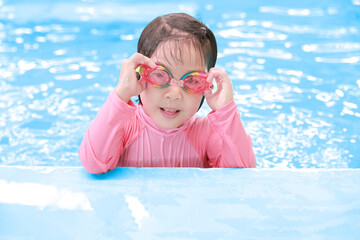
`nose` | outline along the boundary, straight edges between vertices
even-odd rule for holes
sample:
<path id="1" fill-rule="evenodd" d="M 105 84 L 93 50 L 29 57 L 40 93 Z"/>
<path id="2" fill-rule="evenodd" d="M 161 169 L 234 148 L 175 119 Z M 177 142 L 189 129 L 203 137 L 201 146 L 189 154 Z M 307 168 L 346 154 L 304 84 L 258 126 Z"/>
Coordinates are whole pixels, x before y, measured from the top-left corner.
<path id="1" fill-rule="evenodd" d="M 166 88 L 165 95 L 164 95 L 167 100 L 176 101 L 182 100 L 182 93 L 183 91 L 181 87 L 182 87 L 180 83 L 178 82 L 181 82 L 174 79 L 171 80 L 171 84 L 170 86 Z"/>

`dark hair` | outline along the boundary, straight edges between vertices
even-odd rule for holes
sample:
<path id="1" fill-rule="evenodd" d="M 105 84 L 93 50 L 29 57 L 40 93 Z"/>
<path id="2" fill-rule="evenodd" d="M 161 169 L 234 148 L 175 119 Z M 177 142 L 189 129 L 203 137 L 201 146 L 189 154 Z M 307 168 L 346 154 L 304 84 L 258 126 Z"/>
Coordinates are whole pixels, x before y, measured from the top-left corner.
<path id="1" fill-rule="evenodd" d="M 211 30 L 204 24 L 195 18 L 185 13 L 174 13 L 162 16 L 156 18 L 146 26 L 141 35 L 138 42 L 138 52 L 148 57 L 152 56 L 160 44 L 169 41 L 174 41 L 180 43 L 189 40 L 204 58 L 205 64 L 208 71 L 215 66 L 217 55 L 217 46 L 215 37 Z M 204 100 L 203 96 L 199 108 L 200 109 Z M 140 95 L 139 97 L 139 102 L 141 103 Z"/>

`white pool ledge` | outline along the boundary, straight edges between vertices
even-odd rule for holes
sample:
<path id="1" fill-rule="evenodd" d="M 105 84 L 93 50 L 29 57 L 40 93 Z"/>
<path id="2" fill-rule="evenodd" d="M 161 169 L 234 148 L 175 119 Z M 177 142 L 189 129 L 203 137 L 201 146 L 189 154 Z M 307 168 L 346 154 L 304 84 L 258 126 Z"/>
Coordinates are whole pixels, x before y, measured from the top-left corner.
<path id="1" fill-rule="evenodd" d="M 22 167 L 0 166 L 0 239 L 228 239 L 356 239 L 360 234 L 360 169 L 298 169 L 294 170 L 258 169 L 221 169 L 119 168 L 106 174 L 94 175 L 88 173 L 81 167 Z"/>

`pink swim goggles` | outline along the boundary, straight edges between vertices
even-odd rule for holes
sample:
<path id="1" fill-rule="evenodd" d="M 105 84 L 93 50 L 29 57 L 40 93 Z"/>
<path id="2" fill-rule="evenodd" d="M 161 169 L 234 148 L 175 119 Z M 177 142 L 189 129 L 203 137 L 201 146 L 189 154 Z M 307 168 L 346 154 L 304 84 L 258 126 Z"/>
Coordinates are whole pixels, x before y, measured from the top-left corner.
<path id="1" fill-rule="evenodd" d="M 175 80 L 172 74 L 169 70 L 162 66 L 158 65 L 154 68 L 152 68 L 146 65 L 141 65 L 136 69 L 136 73 L 140 74 L 141 78 L 143 78 L 154 86 L 158 88 L 165 88 L 171 85 L 177 85 L 181 87 L 185 91 L 188 93 L 202 93 L 212 85 L 206 81 L 207 77 L 207 74 L 203 72 L 191 72 L 186 74 L 180 78 L 180 81 Z"/>

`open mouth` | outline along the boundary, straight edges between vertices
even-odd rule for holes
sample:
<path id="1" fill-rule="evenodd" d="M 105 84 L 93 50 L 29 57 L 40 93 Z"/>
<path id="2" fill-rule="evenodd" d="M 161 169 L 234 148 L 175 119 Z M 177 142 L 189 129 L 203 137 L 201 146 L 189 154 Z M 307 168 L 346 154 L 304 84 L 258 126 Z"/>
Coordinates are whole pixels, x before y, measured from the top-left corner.
<path id="1" fill-rule="evenodd" d="M 160 108 L 161 112 L 162 113 L 164 117 L 169 118 L 175 118 L 178 114 L 180 111 L 181 110 L 170 108 Z"/>

